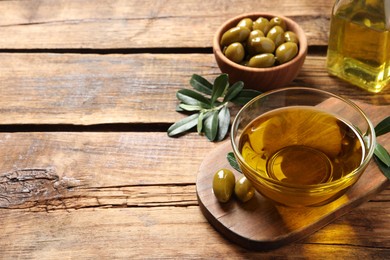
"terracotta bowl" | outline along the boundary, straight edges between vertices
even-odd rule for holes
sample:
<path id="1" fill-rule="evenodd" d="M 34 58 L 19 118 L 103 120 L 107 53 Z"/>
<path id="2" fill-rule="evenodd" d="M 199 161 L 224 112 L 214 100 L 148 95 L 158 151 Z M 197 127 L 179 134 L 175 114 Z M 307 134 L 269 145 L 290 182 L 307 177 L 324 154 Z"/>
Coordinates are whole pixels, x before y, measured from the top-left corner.
<path id="1" fill-rule="evenodd" d="M 246 13 L 235 17 L 225 22 L 217 31 L 213 39 L 213 50 L 216 61 L 222 73 L 228 73 L 231 84 L 238 81 L 244 81 L 245 87 L 262 91 L 267 91 L 285 86 L 292 82 L 298 74 L 305 60 L 307 52 L 307 40 L 304 32 L 298 24 L 292 20 L 284 16 L 275 14 L 263 13 Z M 299 50 L 297 55 L 291 60 L 283 64 L 268 68 L 254 68 L 245 66 L 234 62 L 228 59 L 223 53 L 220 44 L 221 38 L 224 32 L 237 25 L 240 20 L 248 17 L 255 21 L 259 17 L 264 17 L 270 19 L 276 16 L 282 18 L 286 22 L 287 30 L 292 31 L 298 36 L 299 42 Z"/>

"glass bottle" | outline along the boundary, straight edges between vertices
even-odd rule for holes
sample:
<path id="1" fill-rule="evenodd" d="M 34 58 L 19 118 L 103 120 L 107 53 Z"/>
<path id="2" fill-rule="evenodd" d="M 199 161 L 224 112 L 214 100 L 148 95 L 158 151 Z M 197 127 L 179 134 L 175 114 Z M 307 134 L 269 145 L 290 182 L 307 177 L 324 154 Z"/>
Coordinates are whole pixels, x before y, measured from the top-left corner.
<path id="1" fill-rule="evenodd" d="M 337 0 L 334 5 L 332 12 L 327 58 L 327 68 L 329 73 L 371 92 L 377 93 L 390 84 L 390 0 Z"/>

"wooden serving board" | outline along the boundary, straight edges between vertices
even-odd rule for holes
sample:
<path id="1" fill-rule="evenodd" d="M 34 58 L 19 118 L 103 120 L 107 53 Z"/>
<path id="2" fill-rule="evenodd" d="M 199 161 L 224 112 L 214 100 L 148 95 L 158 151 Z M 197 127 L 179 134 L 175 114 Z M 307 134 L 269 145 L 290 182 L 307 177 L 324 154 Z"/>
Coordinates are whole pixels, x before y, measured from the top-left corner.
<path id="1" fill-rule="evenodd" d="M 237 177 L 241 174 L 231 168 L 226 158 L 227 153 L 232 151 L 230 140 L 223 143 L 208 154 L 202 163 L 197 177 L 196 188 L 199 204 L 202 212 L 208 221 L 223 235 L 230 240 L 246 248 L 258 250 L 267 250 L 276 248 L 303 238 L 311 234 L 370 199 L 374 195 L 384 189 L 389 182 L 372 159 L 364 173 L 356 184 L 344 195 L 332 203 L 323 206 L 303 208 L 293 208 L 277 205 L 257 193 L 251 200 L 245 203 L 239 202 L 234 196 L 228 203 L 219 203 L 212 192 L 212 179 L 215 172 L 221 168 L 231 169 Z M 375 124 L 386 117 L 383 111 L 390 111 L 389 106 L 379 107 L 358 103 Z M 377 140 L 386 147 L 390 139 L 388 135 Z"/>

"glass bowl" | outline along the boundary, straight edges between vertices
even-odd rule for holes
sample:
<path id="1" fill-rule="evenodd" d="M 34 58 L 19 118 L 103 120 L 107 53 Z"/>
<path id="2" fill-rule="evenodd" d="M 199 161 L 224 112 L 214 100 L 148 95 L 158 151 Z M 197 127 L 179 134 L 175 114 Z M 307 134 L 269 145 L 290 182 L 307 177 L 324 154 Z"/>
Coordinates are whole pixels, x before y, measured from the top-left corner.
<path id="1" fill-rule="evenodd" d="M 373 155 L 375 147 L 375 134 L 373 125 L 361 109 L 351 101 L 326 91 L 304 87 L 288 87 L 267 92 L 260 95 L 249 102 L 240 110 L 233 121 L 231 133 L 231 141 L 234 154 L 244 175 L 248 178 L 259 193 L 279 204 L 294 207 L 319 206 L 326 204 L 340 197 L 357 181 L 364 171 Z"/>

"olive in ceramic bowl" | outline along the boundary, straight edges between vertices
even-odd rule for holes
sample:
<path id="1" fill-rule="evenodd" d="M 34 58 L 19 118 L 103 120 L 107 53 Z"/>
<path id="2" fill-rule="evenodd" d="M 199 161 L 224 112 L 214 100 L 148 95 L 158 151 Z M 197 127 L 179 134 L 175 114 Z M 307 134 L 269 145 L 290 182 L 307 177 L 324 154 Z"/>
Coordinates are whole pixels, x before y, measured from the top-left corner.
<path id="1" fill-rule="evenodd" d="M 254 89 L 261 91 L 266 91 L 282 87 L 287 85 L 295 79 L 303 65 L 307 54 L 307 40 L 304 31 L 296 22 L 289 18 L 281 15 L 265 13 L 246 13 L 230 19 L 223 24 L 216 32 L 213 39 L 213 52 L 217 63 L 222 73 L 228 74 L 231 83 L 242 81 L 244 82 L 244 87 Z M 228 53 L 234 57 L 233 61 L 225 55 L 229 44 L 233 45 L 234 41 L 239 41 L 244 48 L 246 54 L 242 58 L 242 53 L 237 50 L 234 54 Z M 223 36 L 226 32 L 237 27 L 241 27 L 234 32 L 228 33 L 232 35 Z M 266 55 L 254 58 L 250 63 L 251 58 L 264 54 L 271 54 L 274 56 Z M 229 43 L 227 46 L 224 38 L 229 38 Z M 292 47 L 294 42 L 298 48 Z M 270 40 L 275 45 L 269 44 Z M 291 52 L 287 51 L 291 48 Z M 283 48 L 281 46 L 285 44 Z"/>

